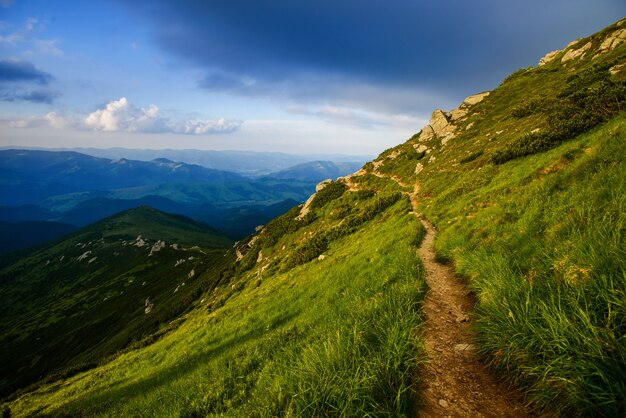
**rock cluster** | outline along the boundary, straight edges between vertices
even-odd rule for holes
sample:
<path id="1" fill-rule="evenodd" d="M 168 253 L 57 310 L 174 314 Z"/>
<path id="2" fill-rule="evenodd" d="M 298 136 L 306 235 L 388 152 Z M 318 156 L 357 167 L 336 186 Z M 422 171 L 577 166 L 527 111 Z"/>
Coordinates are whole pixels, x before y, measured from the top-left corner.
<path id="1" fill-rule="evenodd" d="M 559 55 L 563 54 L 560 61 L 563 63 L 573 60 L 582 58 L 592 49 L 593 45 L 592 41 L 589 41 L 583 45 L 576 48 L 579 43 L 580 39 L 571 42 L 564 48 L 560 50 L 551 51 L 539 60 L 538 66 L 543 66 L 557 58 Z M 624 19 L 614 25 L 618 28 L 608 33 L 599 45 L 597 52 L 592 58 L 595 58 L 616 48 L 617 46 L 626 41 L 626 28 L 621 27 L 626 23 Z"/>

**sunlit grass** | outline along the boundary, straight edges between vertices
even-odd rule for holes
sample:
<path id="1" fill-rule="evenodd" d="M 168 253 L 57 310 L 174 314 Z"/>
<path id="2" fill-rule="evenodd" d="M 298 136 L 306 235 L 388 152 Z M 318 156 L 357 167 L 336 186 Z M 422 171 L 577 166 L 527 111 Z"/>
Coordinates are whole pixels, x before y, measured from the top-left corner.
<path id="1" fill-rule="evenodd" d="M 197 310 L 179 328 L 151 346 L 124 354 L 106 365 L 21 397 L 10 406 L 15 415 L 129 416 L 201 416 L 205 415 L 254 416 L 290 415 L 295 416 L 400 416 L 410 414 L 414 372 L 420 353 L 419 343 L 415 336 L 420 324 L 419 308 L 424 289 L 421 266 L 413 245 L 423 232 L 421 225 L 408 213 L 409 204 L 403 200 L 350 236 L 332 242 L 323 261 L 315 260 L 284 273 L 265 274 L 254 268 L 240 290 L 236 290 L 222 307 L 211 311 Z"/>

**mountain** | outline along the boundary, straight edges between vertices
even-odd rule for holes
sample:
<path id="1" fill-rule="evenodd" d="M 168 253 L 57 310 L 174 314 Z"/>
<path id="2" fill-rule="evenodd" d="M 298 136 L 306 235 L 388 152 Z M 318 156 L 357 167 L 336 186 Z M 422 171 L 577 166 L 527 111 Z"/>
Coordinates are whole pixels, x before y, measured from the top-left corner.
<path id="1" fill-rule="evenodd" d="M 73 152 L 58 152 L 27 150 L 0 150 L 0 167 L 12 176 L 3 175 L 3 179 L 11 179 L 12 181 L 3 180 L 4 198 L 1 203 L 8 205 L 31 204 L 45 197 L 61 194 L 55 187 L 42 196 L 43 190 L 52 185 L 64 186 L 66 192 L 77 192 L 95 190 L 106 190 L 173 183 L 241 180 L 241 176 L 234 173 L 219 171 L 195 165 L 176 163 L 166 160 L 158 160 L 147 162 L 124 159 L 112 160 L 93 157 Z M 33 197 L 24 196 L 25 191 L 32 190 Z"/>
<path id="2" fill-rule="evenodd" d="M 80 153 L 95 157 L 116 160 L 124 159 L 145 161 L 149 161 L 161 158 L 172 161 L 177 161 L 189 164 L 193 164 L 218 170 L 234 172 L 247 176 L 264 176 L 274 172 L 283 170 L 296 165 L 319 160 L 353 162 L 363 164 L 374 156 L 356 156 L 340 154 L 291 154 L 275 152 L 227 151 L 220 151 L 189 149 L 185 150 L 163 149 L 158 150 L 146 149 L 137 149 L 115 148 L 106 149 L 90 148 L 72 148 L 74 149 L 46 149 L 49 151 L 67 151 Z M 27 148 L 14 147 L 14 148 L 27 149 Z"/>
<path id="3" fill-rule="evenodd" d="M 428 124 L 401 144 L 386 151 L 352 175 L 320 184 L 305 204 L 291 209 L 227 251 L 219 284 L 200 293 L 173 330 L 156 336 L 153 343 L 125 351 L 84 372 L 59 376 L 5 400 L 5 410 L 18 416 L 408 416 L 420 411 L 438 376 L 446 372 L 462 388 L 475 387 L 463 359 L 473 357 L 472 367 L 514 385 L 540 416 L 626 416 L 626 349 L 626 233 L 626 23 L 624 19 L 587 38 L 577 40 L 543 58 L 537 66 L 517 70 L 492 90 L 467 97 L 455 110 L 435 110 Z M 425 236 L 434 241 L 435 258 L 459 273 L 456 291 L 469 297 L 466 315 L 456 317 L 437 305 L 433 291 L 426 298 L 425 278 L 433 276 L 416 251 Z M 428 339 L 435 326 L 424 314 L 427 304 L 440 311 L 438 327 L 445 331 L 463 323 L 472 343 L 441 345 Z M 27 296 L 0 304 L 6 312 L 22 312 L 25 326 L 10 320 L 2 344 L 19 339 L 11 334 L 41 321 L 37 305 L 20 310 Z M 477 398 L 467 389 L 466 398 L 443 399 L 436 385 L 434 403 L 447 414 Z M 439 367 L 432 379 L 435 360 L 454 360 L 454 367 Z M 477 394 L 481 403 L 487 395 L 501 396 L 499 384 L 493 392 Z M 28 266 L 39 266 L 47 258 L 29 261 Z M 32 370 L 38 369 L 38 361 L 31 359 Z M 51 303 L 59 312 L 65 305 Z"/>
<path id="4" fill-rule="evenodd" d="M 363 164 L 359 162 L 343 162 L 321 161 L 314 161 L 296 165 L 287 169 L 268 174 L 266 178 L 283 179 L 293 179 L 303 181 L 310 181 L 318 183 L 326 179 L 333 179 L 350 174 L 358 170 Z"/>
<path id="5" fill-rule="evenodd" d="M 315 181 L 246 178 L 238 174 L 210 169 L 196 165 L 175 162 L 166 158 L 157 158 L 150 161 L 139 161 L 124 159 L 112 160 L 94 157 L 74 152 L 57 152 L 33 150 L 0 150 L 0 203 L 5 204 L 0 209 L 0 220 L 15 221 L 32 221 L 41 220 L 70 223 L 79 226 L 83 226 L 123 210 L 145 205 L 151 206 L 168 212 L 181 214 L 202 220 L 236 238 L 241 238 L 253 232 L 254 227 L 271 219 L 263 214 L 264 208 L 287 201 L 302 202 L 314 189 Z M 40 242 L 35 235 L 30 233 L 29 242 Z M 271 209 L 267 209 L 273 214 L 278 214 Z M 236 213 L 242 214 L 238 219 Z"/>
<path id="6" fill-rule="evenodd" d="M 3 353 L 2 372 L 2 392 L 23 386 L 52 372 L 63 373 L 91 367 L 106 357 L 134 342 L 135 346 L 143 344 L 142 339 L 155 332 L 162 334 L 176 326 L 171 321 L 191 306 L 195 296 L 214 286 L 219 280 L 219 273 L 228 259 L 225 255 L 231 241 L 205 225 L 180 216 L 174 216 L 146 207 L 140 207 L 113 216 L 27 254 L 19 259 L 6 261 L 0 272 L 0 317 L 0 345 Z"/>

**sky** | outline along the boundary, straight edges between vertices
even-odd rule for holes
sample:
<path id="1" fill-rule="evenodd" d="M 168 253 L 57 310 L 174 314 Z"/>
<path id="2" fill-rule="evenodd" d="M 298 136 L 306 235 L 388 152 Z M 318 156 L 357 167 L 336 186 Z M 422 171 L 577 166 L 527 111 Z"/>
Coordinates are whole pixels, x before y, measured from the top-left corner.
<path id="1" fill-rule="evenodd" d="M 453 109 L 468 95 L 495 88 L 510 73 L 521 67 L 533 66 L 549 51 L 562 48 L 573 39 L 589 35 L 626 16 L 626 3 L 622 0 L 377 0 L 150 0 L 118 1 L 0 0 L 0 147 L 12 146 L 57 148 L 66 147 L 241 150 L 310 153 L 376 154 L 405 140 L 425 126 L 434 108 Z"/>

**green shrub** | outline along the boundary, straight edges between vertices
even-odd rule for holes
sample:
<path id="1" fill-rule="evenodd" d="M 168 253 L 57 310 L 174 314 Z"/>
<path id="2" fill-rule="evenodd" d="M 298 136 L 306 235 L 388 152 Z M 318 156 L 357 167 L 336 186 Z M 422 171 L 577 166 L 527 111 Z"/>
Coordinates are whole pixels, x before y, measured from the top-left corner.
<path id="1" fill-rule="evenodd" d="M 483 155 L 484 151 L 482 150 L 478 150 L 480 151 L 473 152 L 469 154 L 465 157 L 460 160 L 460 164 L 464 164 L 475 160 L 482 155 Z"/>
<path id="2" fill-rule="evenodd" d="M 595 64 L 578 72 L 567 79 L 566 84 L 549 110 L 547 118 L 548 128 L 544 131 L 528 133 L 510 143 L 504 149 L 494 152 L 490 160 L 495 164 L 501 164 L 516 158 L 545 151 L 556 146 L 562 142 L 573 138 L 614 117 L 626 108 L 626 82 L 612 80 L 608 70 L 613 63 Z"/>
<path id="3" fill-rule="evenodd" d="M 332 201 L 338 198 L 347 190 L 347 186 L 342 182 L 332 182 L 319 191 L 315 195 L 309 206 L 311 210 L 320 208 L 326 205 Z"/>

